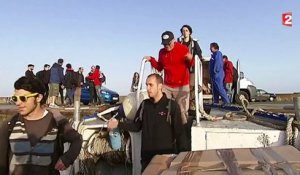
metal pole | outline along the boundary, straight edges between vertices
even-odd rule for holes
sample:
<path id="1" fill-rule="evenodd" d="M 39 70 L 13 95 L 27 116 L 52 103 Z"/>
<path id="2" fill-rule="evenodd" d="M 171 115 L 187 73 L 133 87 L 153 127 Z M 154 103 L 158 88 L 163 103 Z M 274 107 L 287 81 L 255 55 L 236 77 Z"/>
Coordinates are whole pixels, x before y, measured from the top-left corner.
<path id="1" fill-rule="evenodd" d="M 300 96 L 297 96 L 293 98 L 294 104 L 295 116 L 297 121 L 300 121 Z"/>
<path id="2" fill-rule="evenodd" d="M 202 76 L 200 72 L 201 70 L 200 65 L 200 61 L 198 56 L 196 54 L 195 59 L 195 87 L 194 85 L 195 91 L 195 102 L 196 110 L 195 108 L 196 112 L 196 125 L 199 126 L 200 126 L 200 118 L 201 116 L 199 107 L 200 109 L 203 105 L 204 104 L 200 104 L 203 103 L 203 99 L 199 99 L 202 98 L 202 94 L 200 98 L 199 93 L 199 85 L 201 77 Z"/>
<path id="3" fill-rule="evenodd" d="M 78 126 L 80 122 L 80 101 L 76 101 L 78 100 L 74 101 L 74 112 L 73 119 L 74 121 L 73 126 L 76 131 L 78 128 Z M 78 173 L 79 171 L 79 158 L 78 158 L 74 161 L 73 166 L 73 173 L 74 175 Z"/>
<path id="4" fill-rule="evenodd" d="M 239 96 L 240 90 L 240 78 L 241 80 L 240 75 L 240 62 L 238 58 L 237 63 L 237 65 L 236 66 L 238 74 L 237 87 L 237 93 L 236 91 L 237 96 Z"/>
<path id="5" fill-rule="evenodd" d="M 142 83 L 144 71 L 145 64 L 147 60 L 145 59 L 143 59 L 141 65 L 140 72 L 140 76 L 138 84 L 137 92 L 136 97 L 136 103 L 137 109 L 140 104 L 141 103 L 140 98 L 141 89 L 142 87 Z"/>

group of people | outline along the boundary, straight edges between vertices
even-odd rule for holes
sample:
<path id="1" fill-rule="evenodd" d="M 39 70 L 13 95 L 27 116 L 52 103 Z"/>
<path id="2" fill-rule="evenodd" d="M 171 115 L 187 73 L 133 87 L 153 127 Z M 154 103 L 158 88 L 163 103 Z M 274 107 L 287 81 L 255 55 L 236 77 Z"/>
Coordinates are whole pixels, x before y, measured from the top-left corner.
<path id="1" fill-rule="evenodd" d="M 194 84 L 194 60 L 197 55 L 202 60 L 202 51 L 197 41 L 191 37 L 192 31 L 192 27 L 188 25 L 183 25 L 180 31 L 182 35 L 176 41 L 174 35 L 171 31 L 166 31 L 162 33 L 161 38 L 163 47 L 159 52 L 158 60 L 150 55 L 143 58 L 151 63 L 152 67 L 159 71 L 164 71 L 164 78 L 157 74 L 151 74 L 147 77 L 146 84 L 149 99 L 144 100 L 140 105 L 133 121 L 120 121 L 114 118 L 108 122 L 108 128 L 113 129 L 118 128 L 129 131 L 142 131 L 141 162 L 142 172 L 150 162 L 154 155 L 159 154 L 178 153 L 176 152 L 191 150 L 191 128 L 193 120 L 188 114 L 190 102 L 190 98 L 194 98 L 193 94 Z M 224 87 L 229 87 L 228 81 L 224 79 L 224 70 L 227 71 L 227 68 L 230 67 L 228 59 L 223 62 L 221 53 L 217 43 L 211 43 L 210 48 L 212 53 L 212 57 L 210 61 L 210 73 L 213 90 L 214 103 L 218 103 L 220 95 L 225 105 L 230 103 Z M 132 91 L 135 91 L 138 83 L 138 73 L 135 72 L 132 83 Z"/>
<path id="2" fill-rule="evenodd" d="M 101 78 L 101 74 L 103 77 L 103 73 L 101 73 L 99 65 L 93 66 L 92 65 L 91 70 L 88 75 L 84 79 L 83 71 L 84 71 L 83 67 L 79 67 L 76 73 L 70 63 L 66 64 L 65 74 L 63 66 L 64 60 L 61 58 L 59 58 L 58 61 L 53 64 L 51 68 L 49 64 L 44 64 L 44 69 L 34 74 L 33 69 L 34 71 L 34 64 L 28 64 L 28 69 L 25 73 L 25 77 L 30 78 L 35 78 L 41 81 L 44 85 L 46 89 L 45 96 L 50 107 L 55 108 L 59 107 L 56 102 L 56 99 L 59 95 L 61 98 L 61 105 L 73 106 L 74 102 L 74 98 L 80 96 L 81 92 L 81 88 L 86 81 L 89 85 L 90 89 L 90 102 L 95 105 L 98 104 L 100 105 L 102 102 L 100 92 L 101 87 L 102 83 Z M 64 89 L 67 90 L 64 96 Z"/>
<path id="3" fill-rule="evenodd" d="M 45 65 L 44 70 L 37 73 L 36 79 L 33 72 L 34 65 L 28 65 L 28 70 L 25 77 L 20 78 L 14 83 L 15 92 L 12 98 L 18 108 L 19 113 L 13 117 L 10 121 L 2 123 L 0 127 L 0 135 L 5 139 L 1 139 L 0 144 L 0 151 L 4 154 L 0 158 L 0 174 L 41 174 L 54 175 L 58 174 L 58 170 L 64 170 L 75 160 L 80 151 L 82 140 L 80 135 L 70 125 L 67 120 L 63 118 L 59 112 L 47 109 L 44 105 L 47 100 L 46 88 L 49 84 L 50 107 L 55 105 L 55 97 L 57 97 L 59 92 L 59 87 L 70 89 L 74 87 L 81 86 L 84 82 L 82 73 L 83 69 L 79 68 L 77 74 L 82 76 L 78 77 L 75 84 L 71 84 L 66 83 L 66 79 L 71 77 L 73 70 L 71 64 L 67 64 L 66 75 L 63 74 L 63 59 L 58 59 L 57 63 L 54 63 L 52 67 Z M 143 58 L 150 62 L 153 67 L 159 71 L 164 71 L 164 79 L 158 74 L 151 74 L 147 77 L 146 84 L 149 99 L 144 100 L 139 107 L 133 121 L 112 119 L 108 121 L 107 126 L 110 131 L 117 128 L 129 131 L 142 131 L 141 162 L 143 171 L 149 163 L 155 154 L 160 154 L 177 153 L 181 151 L 191 150 L 191 127 L 193 119 L 188 115 L 189 103 L 191 96 L 190 92 L 194 84 L 190 80 L 194 72 L 194 59 L 197 55 L 201 60 L 202 52 L 198 42 L 191 37 L 192 29 L 189 25 L 184 25 L 180 30 L 182 35 L 176 42 L 174 35 L 171 31 L 162 32 L 161 39 L 163 47 L 159 52 L 158 60 L 150 55 Z M 210 73 L 213 91 L 214 103 L 218 103 L 220 95 L 225 105 L 231 103 L 224 88 L 230 86 L 230 82 L 224 81 L 224 63 L 227 72 L 227 62 L 222 61 L 222 54 L 217 43 L 211 43 L 210 48 L 212 53 L 212 57 L 210 63 Z M 91 86 L 93 84 L 98 94 L 101 87 L 100 73 L 100 66 L 92 66 L 91 71 L 87 77 Z M 69 150 L 63 154 L 61 151 L 61 142 L 71 142 Z M 132 91 L 136 91 L 139 77 L 137 73 L 133 80 Z M 73 93 L 67 92 L 68 97 Z"/>

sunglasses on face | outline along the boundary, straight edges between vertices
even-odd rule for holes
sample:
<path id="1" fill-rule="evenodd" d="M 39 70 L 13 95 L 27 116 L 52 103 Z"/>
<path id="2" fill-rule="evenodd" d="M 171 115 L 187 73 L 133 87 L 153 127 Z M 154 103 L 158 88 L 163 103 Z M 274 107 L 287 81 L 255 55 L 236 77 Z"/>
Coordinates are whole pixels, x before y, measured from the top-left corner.
<path id="1" fill-rule="evenodd" d="M 26 102 L 28 98 L 33 97 L 35 97 L 39 94 L 37 93 L 31 93 L 31 94 L 20 96 L 14 96 L 16 95 L 12 96 L 12 100 L 15 102 L 17 102 L 19 100 L 22 102 Z"/>

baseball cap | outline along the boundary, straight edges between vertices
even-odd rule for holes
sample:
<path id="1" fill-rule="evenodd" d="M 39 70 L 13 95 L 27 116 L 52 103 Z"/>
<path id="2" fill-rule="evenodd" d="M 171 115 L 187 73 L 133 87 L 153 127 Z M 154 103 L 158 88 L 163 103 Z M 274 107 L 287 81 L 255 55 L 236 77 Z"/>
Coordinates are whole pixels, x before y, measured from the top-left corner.
<path id="1" fill-rule="evenodd" d="M 166 45 L 170 43 L 170 40 L 171 42 L 174 38 L 174 34 L 170 31 L 166 31 L 164 32 L 163 32 L 161 36 L 162 42 L 161 44 L 164 45 Z"/>

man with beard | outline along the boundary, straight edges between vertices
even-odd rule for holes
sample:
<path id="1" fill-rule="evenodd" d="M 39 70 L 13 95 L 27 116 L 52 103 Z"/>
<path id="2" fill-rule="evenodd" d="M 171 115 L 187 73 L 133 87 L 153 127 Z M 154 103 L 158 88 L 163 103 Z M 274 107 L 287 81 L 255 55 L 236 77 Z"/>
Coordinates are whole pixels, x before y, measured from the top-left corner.
<path id="1" fill-rule="evenodd" d="M 142 130 L 141 160 L 142 168 L 142 172 L 147 166 L 153 157 L 157 154 L 164 154 L 177 153 L 181 151 L 185 151 L 187 147 L 186 143 L 186 139 L 184 131 L 184 127 L 179 106 L 175 101 L 167 98 L 166 94 L 162 92 L 163 84 L 163 80 L 161 76 L 157 74 L 150 74 L 147 78 L 146 82 L 147 90 L 148 95 L 150 98 L 143 101 L 139 107 L 133 122 L 120 122 L 115 119 L 111 119 L 108 123 L 108 127 L 110 130 L 118 128 L 128 131 L 135 132 Z"/>

